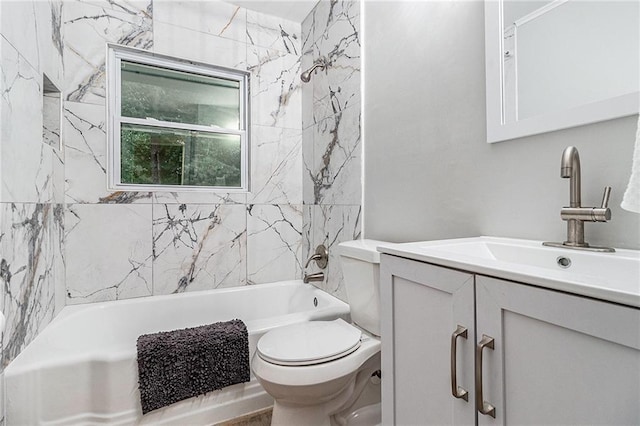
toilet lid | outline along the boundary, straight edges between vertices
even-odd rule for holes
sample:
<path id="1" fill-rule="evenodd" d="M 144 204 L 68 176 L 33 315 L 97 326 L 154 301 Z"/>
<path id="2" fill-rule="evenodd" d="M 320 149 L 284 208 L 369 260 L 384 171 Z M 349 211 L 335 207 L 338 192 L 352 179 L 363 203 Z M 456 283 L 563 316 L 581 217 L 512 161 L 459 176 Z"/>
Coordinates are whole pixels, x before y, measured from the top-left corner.
<path id="1" fill-rule="evenodd" d="M 278 328 L 268 332 L 258 341 L 257 347 L 258 355 L 267 362 L 282 365 L 313 365 L 337 359 L 352 353 L 360 346 L 361 331 L 341 319 L 331 321 L 311 321 Z"/>

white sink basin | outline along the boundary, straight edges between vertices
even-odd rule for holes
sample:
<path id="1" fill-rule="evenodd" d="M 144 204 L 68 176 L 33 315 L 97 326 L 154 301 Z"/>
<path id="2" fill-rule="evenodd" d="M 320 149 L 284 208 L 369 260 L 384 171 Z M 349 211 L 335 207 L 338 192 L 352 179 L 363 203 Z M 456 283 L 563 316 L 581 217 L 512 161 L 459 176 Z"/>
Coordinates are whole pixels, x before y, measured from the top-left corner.
<path id="1" fill-rule="evenodd" d="M 541 242 L 536 241 L 489 237 L 470 238 L 386 245 L 378 247 L 380 252 L 465 270 L 486 275 L 523 282 L 633 306 L 640 307 L 640 251 L 630 250 L 618 250 L 614 253 L 599 253 L 542 246 Z"/>

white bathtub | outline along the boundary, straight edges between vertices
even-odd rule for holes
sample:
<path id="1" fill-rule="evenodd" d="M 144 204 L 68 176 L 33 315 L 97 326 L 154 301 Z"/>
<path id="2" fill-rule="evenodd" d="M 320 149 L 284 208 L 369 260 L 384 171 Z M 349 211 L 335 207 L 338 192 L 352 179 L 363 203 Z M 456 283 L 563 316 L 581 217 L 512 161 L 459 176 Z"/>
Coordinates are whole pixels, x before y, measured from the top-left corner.
<path id="1" fill-rule="evenodd" d="M 209 425 L 268 407 L 273 402 L 253 377 L 249 383 L 235 385 L 201 396 L 188 399 L 142 416 L 137 385 L 136 338 L 142 334 L 190 327 L 238 318 L 245 322 L 249 331 L 250 356 L 255 350 L 257 341 L 266 331 L 279 326 L 314 319 L 349 318 L 349 308 L 347 304 L 300 280 L 209 291 L 65 307 L 44 331 L 5 369 L 6 399 L 6 425 L 76 425 L 99 424 L 122 425 L 138 424 Z"/>

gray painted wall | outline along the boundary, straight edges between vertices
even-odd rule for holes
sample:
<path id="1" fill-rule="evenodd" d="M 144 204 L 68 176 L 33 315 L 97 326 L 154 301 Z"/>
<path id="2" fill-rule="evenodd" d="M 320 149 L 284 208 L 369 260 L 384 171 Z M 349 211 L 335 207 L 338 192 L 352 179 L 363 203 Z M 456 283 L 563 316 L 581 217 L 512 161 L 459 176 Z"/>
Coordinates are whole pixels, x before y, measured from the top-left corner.
<path id="1" fill-rule="evenodd" d="M 560 218 L 560 208 L 568 203 L 568 180 L 559 177 L 561 153 L 566 146 L 573 145 L 579 149 L 582 163 L 582 205 L 599 205 L 604 185 L 612 186 L 611 206 L 613 217 L 611 223 L 586 224 L 586 240 L 592 244 L 640 249 L 640 215 L 622 210 L 619 206 L 630 172 L 637 117 L 630 117 L 494 144 L 486 144 L 484 46 L 484 14 L 482 2 L 396 2 L 365 2 L 364 24 L 365 98 L 364 104 L 365 174 L 364 233 L 366 237 L 397 242 L 484 235 L 560 241 L 566 237 L 566 225 Z"/>

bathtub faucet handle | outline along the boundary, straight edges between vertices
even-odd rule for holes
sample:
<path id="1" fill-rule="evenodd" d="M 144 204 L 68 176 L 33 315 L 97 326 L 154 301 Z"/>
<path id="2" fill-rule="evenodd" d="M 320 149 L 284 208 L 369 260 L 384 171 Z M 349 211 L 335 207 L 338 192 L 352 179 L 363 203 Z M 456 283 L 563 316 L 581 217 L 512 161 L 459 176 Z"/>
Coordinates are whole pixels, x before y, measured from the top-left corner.
<path id="1" fill-rule="evenodd" d="M 318 267 L 322 269 L 326 269 L 328 262 L 328 252 L 325 246 L 321 244 L 317 246 L 314 254 L 309 258 L 304 267 L 306 269 L 312 261 L 315 261 Z"/>

